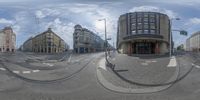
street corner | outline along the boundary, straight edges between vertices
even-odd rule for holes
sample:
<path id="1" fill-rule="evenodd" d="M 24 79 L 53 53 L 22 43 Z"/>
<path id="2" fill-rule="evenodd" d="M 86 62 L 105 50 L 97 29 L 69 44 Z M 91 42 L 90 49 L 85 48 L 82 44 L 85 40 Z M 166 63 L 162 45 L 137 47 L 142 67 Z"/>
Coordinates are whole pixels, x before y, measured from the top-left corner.
<path id="1" fill-rule="evenodd" d="M 100 59 L 97 65 L 97 71 L 98 69 L 102 69 L 106 71 L 107 71 L 106 65 L 106 61 L 105 58 L 101 58 L 103 59 Z"/>
<path id="2" fill-rule="evenodd" d="M 156 86 L 145 86 L 136 84 L 132 84 L 124 80 L 117 75 L 112 71 L 107 71 L 110 69 L 107 69 L 105 64 L 105 60 L 103 57 L 99 62 L 97 69 L 97 77 L 100 84 L 105 88 L 114 92 L 127 93 L 149 93 L 161 91 L 166 89 L 170 87 L 172 84 Z M 176 67 L 176 71 L 173 73 L 172 74 L 169 78 L 169 79 L 164 82 L 166 83 L 176 80 L 178 76 L 178 67 Z M 147 61 L 147 63 L 155 63 L 158 61 L 152 60 L 151 61 Z M 126 77 L 125 77 L 125 78 L 129 79 Z M 166 65 L 165 67 L 167 68 Z M 147 84 L 149 83 L 144 83 Z"/>

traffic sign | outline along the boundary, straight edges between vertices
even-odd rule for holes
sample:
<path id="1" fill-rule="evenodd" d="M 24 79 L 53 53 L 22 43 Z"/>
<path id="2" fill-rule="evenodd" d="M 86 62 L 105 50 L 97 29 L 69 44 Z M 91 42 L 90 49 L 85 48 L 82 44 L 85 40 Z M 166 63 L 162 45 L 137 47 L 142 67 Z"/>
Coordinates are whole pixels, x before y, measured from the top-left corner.
<path id="1" fill-rule="evenodd" d="M 181 30 L 180 33 L 180 35 L 185 35 L 186 37 L 188 33 L 186 32 L 188 31 Z"/>

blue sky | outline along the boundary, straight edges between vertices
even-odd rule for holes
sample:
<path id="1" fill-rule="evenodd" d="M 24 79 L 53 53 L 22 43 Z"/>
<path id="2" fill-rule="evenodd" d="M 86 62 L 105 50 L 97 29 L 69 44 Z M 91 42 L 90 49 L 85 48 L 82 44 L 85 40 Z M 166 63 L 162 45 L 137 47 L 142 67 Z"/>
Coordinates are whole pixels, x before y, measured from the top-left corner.
<path id="1" fill-rule="evenodd" d="M 5 0 L 7 1 L 0 0 L 0 29 L 6 26 L 12 26 L 17 37 L 17 48 L 27 39 L 32 36 L 34 36 L 44 31 L 49 27 L 51 27 L 53 31 L 63 38 L 70 46 L 72 49 L 73 39 L 72 39 L 74 28 L 73 30 L 74 25 L 79 24 L 97 33 L 103 38 L 104 34 L 104 26 L 103 22 L 96 21 L 99 19 L 104 18 L 108 19 L 107 20 L 108 37 L 112 38 L 111 43 L 116 42 L 117 20 L 120 15 L 128 12 L 139 11 L 152 11 L 164 13 L 173 18 L 178 16 L 181 20 L 177 21 L 173 21 L 173 29 L 183 29 L 189 32 L 189 36 L 180 36 L 177 32 L 173 32 L 173 36 L 174 40 L 176 46 L 180 44 L 185 42 L 185 41 L 191 34 L 200 30 L 200 1 L 196 0 L 162 0 L 129 0 L 125 1 L 119 0 L 82 0 L 37 0 L 39 1 L 33 0 Z"/>

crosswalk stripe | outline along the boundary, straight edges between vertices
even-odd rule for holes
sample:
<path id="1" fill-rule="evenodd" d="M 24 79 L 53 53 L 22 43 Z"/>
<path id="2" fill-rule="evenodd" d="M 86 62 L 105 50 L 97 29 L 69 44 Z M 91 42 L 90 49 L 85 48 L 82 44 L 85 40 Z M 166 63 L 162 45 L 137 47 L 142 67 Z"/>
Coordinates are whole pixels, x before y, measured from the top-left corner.
<path id="1" fill-rule="evenodd" d="M 32 73 L 30 71 L 24 71 L 22 72 L 23 74 Z"/>
<path id="2" fill-rule="evenodd" d="M 17 71 L 13 71 L 13 73 L 19 74 L 21 72 Z"/>
<path id="3" fill-rule="evenodd" d="M 3 68 L 0 68 L 0 70 L 5 71 L 7 69 Z"/>

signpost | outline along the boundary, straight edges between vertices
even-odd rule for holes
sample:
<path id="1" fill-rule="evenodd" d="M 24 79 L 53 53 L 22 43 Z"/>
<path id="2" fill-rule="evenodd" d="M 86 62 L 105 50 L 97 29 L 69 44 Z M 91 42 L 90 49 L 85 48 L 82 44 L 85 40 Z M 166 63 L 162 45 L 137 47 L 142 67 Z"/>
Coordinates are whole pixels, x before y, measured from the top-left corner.
<path id="1" fill-rule="evenodd" d="M 185 35 L 186 37 L 188 33 L 186 32 L 188 31 L 181 30 L 180 33 L 180 35 Z"/>

